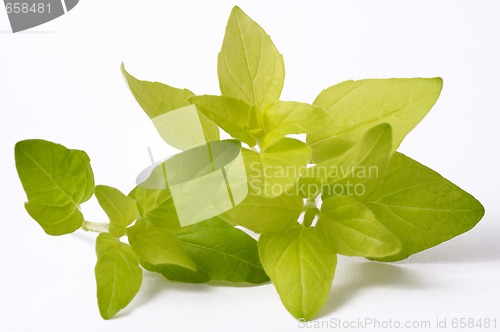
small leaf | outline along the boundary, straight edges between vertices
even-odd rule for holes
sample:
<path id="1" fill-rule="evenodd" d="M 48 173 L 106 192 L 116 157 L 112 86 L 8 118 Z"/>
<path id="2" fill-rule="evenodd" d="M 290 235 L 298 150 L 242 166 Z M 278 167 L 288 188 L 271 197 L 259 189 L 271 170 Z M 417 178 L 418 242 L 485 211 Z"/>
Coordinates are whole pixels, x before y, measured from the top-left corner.
<path id="1" fill-rule="evenodd" d="M 188 149 L 197 145 L 203 144 L 207 141 L 214 141 L 219 140 L 219 130 L 217 126 L 191 104 L 188 99 L 195 95 L 190 90 L 174 88 L 165 84 L 138 80 L 127 72 L 123 64 L 121 70 L 126 80 L 133 95 L 145 112 L 152 120 L 163 139 L 172 146 L 182 150 Z M 175 111 L 171 114 L 166 114 Z"/>
<path id="2" fill-rule="evenodd" d="M 397 261 L 448 240 L 469 230 L 477 224 L 484 214 L 484 208 L 476 199 L 437 173 L 400 153 L 396 153 L 392 158 L 386 174 L 379 187 L 373 195 L 368 200 L 367 205 L 377 218 L 388 230 L 399 238 L 403 245 L 402 251 L 395 255 L 378 259 L 385 261 Z"/>
<path id="3" fill-rule="evenodd" d="M 258 122 L 257 113 L 255 106 L 250 105 L 239 99 L 223 96 L 215 96 L 206 95 L 191 97 L 189 100 L 198 106 L 201 112 L 225 131 L 233 137 L 253 147 L 260 138 L 262 134 L 261 124 Z"/>
<path id="4" fill-rule="evenodd" d="M 137 218 L 138 214 L 135 201 L 131 197 L 126 196 L 117 189 L 112 187 L 101 185 L 95 186 L 95 195 L 100 205 L 108 216 L 110 221 L 109 230 L 110 235 L 114 236 L 119 238 L 125 234 L 125 228 L 127 227 Z"/>
<path id="5" fill-rule="evenodd" d="M 131 247 L 106 233 L 101 233 L 97 238 L 96 243 L 97 263 L 95 267 L 95 274 L 97 286 L 97 295 L 99 308 L 101 316 L 105 319 L 110 319 L 122 309 L 126 307 L 135 296 L 139 290 L 142 282 L 142 271 L 139 265 L 139 260 L 135 253 L 132 251 Z"/>
<path id="6" fill-rule="evenodd" d="M 43 140 L 27 140 L 16 143 L 15 150 L 16 167 L 22 184 L 29 200 L 25 206 L 31 217 L 37 221 L 47 234 L 54 235 L 60 235 L 70 233 L 81 227 L 83 221 L 83 217 L 79 209 L 80 204 L 89 199 L 94 189 L 94 180 L 89 158 L 83 151 L 68 149 L 61 145 Z"/>
<path id="7" fill-rule="evenodd" d="M 313 228 L 297 225 L 281 233 L 270 235 L 262 235 L 259 240 L 259 251 L 261 260 L 266 272 L 275 286 L 284 305 L 295 318 L 309 320 L 317 314 L 325 303 L 329 295 L 336 265 L 336 256 L 325 244 Z"/>
<path id="8" fill-rule="evenodd" d="M 172 264 L 181 266 L 192 270 L 196 270 L 196 266 L 187 253 L 178 237 L 174 233 L 174 229 L 155 226 L 147 222 L 141 222 L 134 225 L 127 230 L 128 238 L 133 250 L 137 253 L 140 258 L 145 261 L 154 265 L 165 264 Z"/>
<path id="9" fill-rule="evenodd" d="M 350 256 L 375 257 L 382 257 L 397 254 L 402 248 L 401 243 L 398 238 L 391 233 L 380 223 L 379 223 L 374 215 L 366 206 L 352 198 L 347 196 L 339 196 L 337 197 L 331 197 L 323 201 L 320 216 L 316 227 L 318 231 L 325 236 L 326 242 L 338 254 Z"/>
<path id="10" fill-rule="evenodd" d="M 265 131 L 265 135 L 260 145 L 264 150 L 277 142 L 282 138 L 289 134 L 297 134 L 314 132 L 323 126 L 327 118 L 325 112 L 316 106 L 297 102 L 286 102 L 280 101 L 268 106 L 261 111 L 262 125 Z"/>
<path id="11" fill-rule="evenodd" d="M 260 108 L 278 100 L 280 96 L 284 80 L 284 66 L 283 59 L 270 38 L 262 28 L 238 7 L 234 7 L 228 21 L 222 47 L 218 57 L 218 73 L 220 88 L 222 95 L 240 99 L 250 105 L 255 105 Z"/>
<path id="12" fill-rule="evenodd" d="M 166 172 L 166 166 L 164 162 L 156 165 L 152 165 L 145 175 L 140 176 L 140 184 L 133 190 L 133 194 L 138 210 L 140 216 L 146 219 L 153 224 L 158 226 L 175 227 L 179 227 L 180 225 L 172 195 L 168 185 L 168 178 Z"/>
<path id="13" fill-rule="evenodd" d="M 156 226 L 179 227 L 180 225 L 171 193 L 169 189 L 158 189 L 148 188 L 140 185 L 135 188 L 134 194 L 139 213 L 143 217 Z"/>
<path id="14" fill-rule="evenodd" d="M 389 123 L 393 129 L 393 138 L 392 151 L 396 150 L 404 138 L 427 114 L 438 98 L 442 87 L 442 78 L 415 78 L 411 79 L 370 79 L 354 81 L 345 81 L 322 91 L 313 103 L 326 111 L 331 118 L 322 128 L 307 137 L 307 142 L 315 152 L 319 151 L 319 154 L 339 138 L 357 140 L 369 128 L 382 123 Z"/>

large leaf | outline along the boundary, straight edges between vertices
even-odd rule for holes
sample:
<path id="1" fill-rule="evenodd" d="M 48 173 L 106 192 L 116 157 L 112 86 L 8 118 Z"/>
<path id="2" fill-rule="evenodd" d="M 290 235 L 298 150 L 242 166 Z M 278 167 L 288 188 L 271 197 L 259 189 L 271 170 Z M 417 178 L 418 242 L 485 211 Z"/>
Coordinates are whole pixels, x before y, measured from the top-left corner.
<path id="1" fill-rule="evenodd" d="M 385 261 L 394 261 L 403 259 L 415 253 L 426 249 L 448 240 L 471 229 L 484 216 L 484 208 L 476 199 L 437 173 L 400 153 L 396 153 L 392 158 L 386 174 L 378 189 L 368 200 L 367 206 L 371 209 L 377 218 L 387 229 L 401 240 L 403 248 L 399 254 L 379 259 Z"/>
<path id="2" fill-rule="evenodd" d="M 154 265 L 143 261 L 142 265 L 149 270 L 160 273 L 168 279 L 178 281 L 196 283 L 207 282 L 211 280 L 216 281 L 243 282 L 257 284 L 265 282 L 269 280 L 263 269 L 259 259 L 256 241 L 244 232 L 231 226 L 219 218 L 217 217 L 178 229 L 177 235 L 196 266 L 196 272 L 182 267 L 169 264 Z"/>
<path id="3" fill-rule="evenodd" d="M 122 64 L 122 72 L 126 80 L 133 95 L 145 112 L 152 120 L 163 139 L 169 144 L 179 149 L 184 150 L 199 145 L 203 144 L 207 141 L 215 141 L 219 139 L 219 130 L 217 126 L 202 113 L 196 110 L 196 108 L 187 100 L 194 95 L 190 90 L 174 88 L 162 83 L 138 80 L 127 72 Z"/>
<path id="4" fill-rule="evenodd" d="M 117 239 L 106 233 L 102 233 L 97 237 L 96 244 L 97 262 L 95 268 L 95 274 L 97 286 L 97 296 L 100 313 L 104 319 L 110 319 L 119 311 L 128 305 L 135 296 L 139 290 L 142 282 L 142 270 L 139 265 L 139 259 L 128 244 L 122 243 Z"/>
<path id="5" fill-rule="evenodd" d="M 401 249 L 402 245 L 398 238 L 392 234 L 377 220 L 375 216 L 366 206 L 352 198 L 347 196 L 340 196 L 336 197 L 330 197 L 322 202 L 320 216 L 316 226 L 317 230 L 325 237 L 327 243 L 337 254 L 352 256 L 375 257 L 382 257 L 397 254 Z"/>
<path id="6" fill-rule="evenodd" d="M 240 99 L 247 103 L 261 108 L 279 99 L 284 81 L 284 66 L 283 59 L 270 38 L 262 28 L 238 7 L 234 7 L 228 21 L 222 47 L 218 57 L 218 74 L 220 87 L 222 95 Z"/>
<path id="7" fill-rule="evenodd" d="M 80 204 L 89 199 L 94 191 L 94 180 L 89 157 L 82 151 L 68 149 L 61 145 L 43 140 L 26 140 L 17 143 L 15 147 L 15 156 L 17 171 L 29 201 L 25 204 L 26 209 L 33 219 L 37 221 L 47 234 L 54 235 L 60 235 L 70 233 L 81 227 L 83 221 L 83 217 L 79 209 Z"/>
<path id="8" fill-rule="evenodd" d="M 288 229 L 287 231 L 271 235 L 262 235 L 259 240 L 259 253 L 264 268 L 277 290 L 283 303 L 287 309 L 295 318 L 308 320 L 314 317 L 323 306 L 329 295 L 336 265 L 336 256 L 326 245 L 315 229 L 297 225 Z"/>
<path id="9" fill-rule="evenodd" d="M 95 187 L 95 195 L 100 205 L 108 216 L 110 222 L 109 227 L 109 234 L 116 237 L 122 237 L 125 233 L 125 228 L 129 226 L 138 216 L 137 206 L 134 200 L 120 192 L 118 189 L 109 186 L 99 185 Z"/>
<path id="10" fill-rule="evenodd" d="M 412 79 L 369 79 L 354 81 L 345 81 L 322 91 L 314 101 L 314 105 L 318 106 L 327 112 L 330 118 L 324 127 L 307 137 L 307 141 L 315 152 L 321 153 L 326 150 L 336 148 L 340 141 L 352 139 L 356 140 L 369 128 L 382 123 L 389 123 L 393 129 L 393 139 L 392 150 L 396 150 L 405 136 L 419 123 L 432 107 L 438 98 L 442 87 L 442 78 L 414 78 Z"/>

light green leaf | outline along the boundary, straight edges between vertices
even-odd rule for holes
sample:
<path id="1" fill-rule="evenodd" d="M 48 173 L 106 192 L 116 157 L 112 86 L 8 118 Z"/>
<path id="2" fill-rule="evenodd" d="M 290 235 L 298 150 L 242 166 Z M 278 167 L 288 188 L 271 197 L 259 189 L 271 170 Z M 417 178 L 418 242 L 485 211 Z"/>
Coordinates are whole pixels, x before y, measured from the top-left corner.
<path id="1" fill-rule="evenodd" d="M 138 254 L 141 259 L 154 265 L 163 264 L 172 264 L 181 266 L 196 271 L 196 267 L 180 241 L 174 232 L 175 228 L 158 227 L 147 222 L 140 222 L 129 228 L 127 231 L 128 238 L 133 250 Z"/>
<path id="2" fill-rule="evenodd" d="M 290 195 L 286 193 L 279 196 L 273 197 L 269 197 L 258 195 L 254 193 L 249 193 L 245 199 L 239 204 L 230 210 L 221 215 L 223 219 L 232 224 L 240 225 L 259 234 L 268 233 L 273 233 L 278 232 L 291 223 L 296 221 L 301 214 L 303 202 L 299 195 Z"/>
<path id="3" fill-rule="evenodd" d="M 393 255 L 401 251 L 402 245 L 398 238 L 388 231 L 382 224 L 378 222 L 374 214 L 363 204 L 348 196 L 329 197 L 322 202 L 320 217 L 316 226 L 317 230 L 325 237 L 326 243 L 338 254 L 350 256 L 377 257 L 381 257 Z"/>
<path id="4" fill-rule="evenodd" d="M 122 193 L 117 189 L 112 187 L 101 185 L 95 186 L 95 194 L 99 203 L 109 218 L 110 223 L 109 226 L 109 234 L 119 238 L 125 234 L 125 228 L 129 226 L 137 217 L 138 213 L 135 201 Z"/>
<path id="5" fill-rule="evenodd" d="M 202 283 L 212 280 L 217 281 L 244 282 L 258 284 L 269 280 L 263 269 L 259 260 L 256 241 L 251 237 L 242 231 L 229 225 L 218 218 L 213 218 L 205 221 L 178 229 L 177 234 L 196 266 L 197 270 L 193 271 L 182 267 L 170 264 L 156 265 L 143 261 L 142 265 L 148 270 L 160 273 L 167 279 L 177 281 L 195 283 Z"/>
<path id="6" fill-rule="evenodd" d="M 244 232 L 231 226 L 219 218 L 214 216 L 214 218 L 188 226 L 180 228 L 177 233 L 188 253 L 195 263 L 198 270 L 207 274 L 210 280 L 216 280 L 234 282 L 244 282 L 256 284 L 262 283 L 269 280 L 263 269 L 258 256 L 257 243 L 254 239 Z"/>
<path id="7" fill-rule="evenodd" d="M 257 153 L 246 149 L 242 149 L 248 183 L 248 193 L 243 201 L 228 211 L 225 212 L 220 216 L 229 223 L 242 226 L 258 233 L 278 232 L 287 225 L 296 221 L 302 211 L 303 202 L 301 196 L 286 193 L 276 196 L 266 196 L 264 185 L 265 181 L 265 176 L 262 167 L 261 156 Z"/>
<path id="8" fill-rule="evenodd" d="M 367 205 L 377 218 L 388 230 L 399 238 L 403 245 L 402 251 L 395 255 L 379 259 L 385 261 L 395 261 L 403 259 L 415 253 L 426 249 L 448 240 L 471 229 L 484 216 L 484 208 L 476 199 L 437 173 L 400 153 L 396 153 L 392 158 L 386 174 L 379 187 L 368 201 Z"/>
<path id="9" fill-rule="evenodd" d="M 153 224 L 158 226 L 177 227 L 181 226 L 177 215 L 171 193 L 169 189 L 155 189 L 138 186 L 135 190 L 135 198 L 139 213 L 143 217 Z"/>
<path id="10" fill-rule="evenodd" d="M 234 7 L 228 21 L 222 47 L 218 57 L 218 73 L 220 88 L 222 95 L 241 99 L 246 103 L 261 108 L 278 100 L 280 96 L 284 81 L 284 65 L 282 56 L 264 30 L 238 7 Z"/>
<path id="11" fill-rule="evenodd" d="M 126 307 L 135 296 L 139 290 L 142 282 L 142 271 L 139 265 L 139 259 L 128 244 L 122 243 L 117 239 L 106 233 L 101 233 L 97 238 L 96 243 L 97 263 L 95 267 L 95 275 L 97 286 L 97 296 L 100 314 L 105 319 L 110 319 L 122 309 Z"/>
<path id="12" fill-rule="evenodd" d="M 142 266 L 149 271 L 159 273 L 169 280 L 190 283 L 206 283 L 211 280 L 209 275 L 198 267 L 196 271 L 182 267 L 178 265 L 168 264 L 158 265 L 154 265 L 145 261 L 141 261 Z"/>
<path id="13" fill-rule="evenodd" d="M 304 103 L 285 101 L 279 101 L 268 106 L 261 111 L 262 125 L 264 129 L 265 135 L 259 145 L 265 149 L 276 143 L 282 138 L 289 134 L 296 134 L 313 132 L 322 127 L 327 119 L 326 113 L 318 107 Z"/>
<path id="14" fill-rule="evenodd" d="M 393 138 L 392 151 L 396 150 L 405 136 L 419 123 L 432 107 L 438 98 L 442 87 L 442 78 L 413 78 L 411 79 L 370 79 L 354 81 L 345 81 L 322 91 L 313 103 L 327 112 L 330 117 L 329 122 L 324 127 L 307 137 L 307 143 L 320 154 L 339 139 L 356 140 L 369 128 L 382 123 L 389 123 L 393 129 Z"/>
<path id="15" fill-rule="evenodd" d="M 204 144 L 205 141 L 214 141 L 219 140 L 219 130 L 217 126 L 202 113 L 198 111 L 189 101 L 190 97 L 195 96 L 192 92 L 186 89 L 182 89 L 174 88 L 158 82 L 151 82 L 138 80 L 127 72 L 123 64 L 121 69 L 132 93 L 137 101 L 146 113 L 152 120 L 163 139 L 172 146 L 182 150 L 188 149 L 198 145 Z"/>
<path id="16" fill-rule="evenodd" d="M 79 209 L 80 204 L 89 199 L 94 189 L 94 180 L 89 158 L 83 151 L 68 149 L 61 145 L 43 140 L 27 140 L 16 143 L 15 152 L 16 167 L 22 184 L 29 201 L 24 205 L 31 217 L 37 221 L 47 234 L 54 235 L 60 235 L 70 233 L 81 227 L 83 221 L 83 217 Z"/>
<path id="17" fill-rule="evenodd" d="M 262 127 L 257 118 L 257 112 L 255 106 L 252 106 L 239 99 L 223 96 L 215 96 L 206 95 L 192 97 L 188 100 L 198 106 L 200 111 L 225 131 L 233 137 L 253 147 L 263 134 Z"/>
<path id="18" fill-rule="evenodd" d="M 260 258 L 265 270 L 274 284 L 285 307 L 295 318 L 300 319 L 310 320 L 318 313 L 325 303 L 329 295 L 336 265 L 336 256 L 325 244 L 314 228 L 298 225 L 278 234 L 261 236 L 258 242 Z"/>
<path id="19" fill-rule="evenodd" d="M 166 167 L 164 163 L 159 163 L 161 164 L 151 166 L 150 172 L 147 176 L 133 191 L 133 198 L 135 199 L 138 210 L 140 216 L 146 219 L 153 224 L 158 226 L 179 227 L 180 224 L 171 192 L 168 185 L 168 178 L 166 172 Z"/>
<path id="20" fill-rule="evenodd" d="M 75 201 L 80 202 L 85 202 L 91 198 L 94 193 L 95 185 L 94 181 L 94 177 L 92 169 L 90 165 L 90 158 L 84 151 L 80 150 L 73 150 L 69 150 L 71 155 L 70 162 L 70 168 L 74 174 L 75 188 Z M 85 174 L 83 174 L 82 170 L 85 170 Z"/>
<path id="21" fill-rule="evenodd" d="M 284 138 L 269 148 L 263 151 L 260 156 L 262 167 L 262 174 L 264 195 L 273 197 L 278 196 L 284 193 L 292 193 L 295 184 L 300 174 L 305 171 L 308 163 L 311 157 L 311 150 L 306 144 L 298 140 L 290 138 Z"/>
<path id="22" fill-rule="evenodd" d="M 338 195 L 354 196 L 361 201 L 366 197 L 371 195 L 376 188 L 383 177 L 390 159 L 392 138 L 391 133 L 391 127 L 387 124 L 380 124 L 368 130 L 358 143 L 344 154 L 333 159 L 324 161 L 314 167 L 309 169 L 306 176 L 315 177 L 321 182 L 323 198 Z"/>

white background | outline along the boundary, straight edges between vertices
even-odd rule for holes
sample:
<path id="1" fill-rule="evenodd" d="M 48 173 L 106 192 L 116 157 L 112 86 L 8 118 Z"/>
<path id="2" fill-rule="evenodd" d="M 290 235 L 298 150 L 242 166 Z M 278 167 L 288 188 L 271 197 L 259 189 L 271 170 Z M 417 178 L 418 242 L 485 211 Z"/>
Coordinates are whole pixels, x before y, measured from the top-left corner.
<path id="1" fill-rule="evenodd" d="M 119 70 L 122 60 L 133 75 L 143 79 L 161 81 L 176 87 L 186 87 L 197 93 L 218 94 L 216 62 L 228 16 L 233 5 L 237 4 L 266 29 L 285 58 L 286 78 L 282 99 L 311 102 L 322 89 L 346 79 L 394 77 L 443 77 L 444 87 L 440 99 L 426 119 L 406 138 L 399 150 L 436 170 L 478 198 L 486 207 L 486 216 L 471 232 L 397 264 L 379 264 L 351 258 L 340 259 L 330 298 L 319 316 L 320 320 L 370 318 L 379 320 L 430 321 L 434 326 L 437 319 L 447 319 L 448 329 L 453 318 L 496 318 L 500 330 L 500 212 L 497 191 L 500 186 L 499 165 L 500 121 L 500 1 L 259 1 L 111 1 L 83 0 L 65 16 L 23 33 L 12 34 L 5 11 L 0 6 L 0 171 L 2 219 L 0 223 L 0 331 L 195 331 L 285 331 L 304 330 L 284 309 L 272 285 L 253 287 L 228 287 L 171 283 L 154 274 L 146 273 L 141 291 L 128 308 L 111 321 L 103 321 L 98 314 L 93 276 L 95 235 L 81 231 L 64 237 L 48 237 L 23 209 L 25 197 L 14 167 L 13 149 L 16 141 L 28 138 L 44 138 L 87 151 L 91 158 L 97 183 L 111 185 L 127 191 L 133 188 L 135 177 L 149 162 L 147 146 L 160 158 L 166 153 L 148 120 L 127 89 Z M 83 207 L 95 219 L 105 219 L 90 202 Z"/>

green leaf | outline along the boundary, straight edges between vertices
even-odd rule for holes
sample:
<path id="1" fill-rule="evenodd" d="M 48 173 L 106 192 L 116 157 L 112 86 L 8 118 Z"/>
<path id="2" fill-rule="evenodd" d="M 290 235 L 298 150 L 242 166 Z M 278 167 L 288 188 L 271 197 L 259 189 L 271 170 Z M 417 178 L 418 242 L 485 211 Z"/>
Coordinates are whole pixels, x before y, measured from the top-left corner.
<path id="1" fill-rule="evenodd" d="M 127 72 L 123 64 L 121 69 L 132 93 L 137 101 L 146 113 L 152 120 L 163 139 L 172 146 L 182 150 L 188 149 L 205 143 L 205 141 L 214 141 L 219 140 L 219 128 L 203 114 L 197 110 L 189 101 L 190 96 L 191 98 L 195 94 L 186 89 L 180 89 L 171 87 L 161 83 L 138 80 Z"/>
<path id="2" fill-rule="evenodd" d="M 251 146 L 255 145 L 262 135 L 263 131 L 257 117 L 257 112 L 255 106 L 250 105 L 239 99 L 223 96 L 215 96 L 205 95 L 191 97 L 189 100 L 198 106 L 201 112 L 225 131 L 233 137 Z"/>
<path id="3" fill-rule="evenodd" d="M 450 239 L 469 230 L 477 224 L 484 214 L 484 208 L 476 199 L 437 173 L 400 153 L 396 153 L 392 158 L 386 174 L 378 189 L 368 201 L 367 205 L 381 223 L 401 240 L 403 247 L 402 251 L 395 255 L 379 259 L 385 261 L 397 261 Z"/>
<path id="4" fill-rule="evenodd" d="M 135 188 L 135 196 L 136 202 L 140 216 L 145 218 L 154 225 L 172 227 L 180 226 L 179 220 L 175 208 L 171 193 L 169 189 L 158 189 L 146 188 L 140 185 Z"/>
<path id="5" fill-rule="evenodd" d="M 273 197 L 267 197 L 249 193 L 245 199 L 239 204 L 230 210 L 221 215 L 222 218 L 231 224 L 240 225 L 259 234 L 280 232 L 284 228 L 291 223 L 296 221 L 302 212 L 303 200 L 298 196 L 285 193 L 279 196 Z"/>
<path id="6" fill-rule="evenodd" d="M 214 218 L 188 226 L 180 228 L 177 234 L 187 251 L 189 255 L 195 263 L 198 270 L 206 273 L 211 280 L 227 281 L 232 282 L 244 282 L 256 284 L 262 283 L 269 280 L 263 269 L 259 259 L 257 244 L 254 239 L 244 232 L 231 226 L 219 218 L 215 217 Z"/>
<path id="7" fill-rule="evenodd" d="M 283 303 L 287 309 L 295 318 L 309 320 L 317 314 L 325 303 L 329 295 L 336 265 L 336 255 L 326 246 L 321 237 L 319 237 L 314 228 L 304 227 L 299 224 L 281 233 L 270 235 L 262 235 L 259 240 L 259 250 L 261 261 L 266 271 L 277 290 Z"/>
<path id="8" fill-rule="evenodd" d="M 75 201 L 80 202 L 85 202 L 91 198 L 94 193 L 95 188 L 94 177 L 92 169 L 90 165 L 90 159 L 88 155 L 83 151 L 79 150 L 69 150 L 71 155 L 70 160 L 70 168 L 75 174 L 74 178 L 75 184 Z"/>
<path id="9" fill-rule="evenodd" d="M 322 127 L 327 119 L 327 116 L 323 110 L 315 106 L 304 103 L 285 101 L 287 102 L 279 101 L 268 106 L 261 111 L 262 125 L 264 129 L 265 135 L 259 145 L 265 149 L 276 143 L 282 138 L 289 134 L 297 134 L 313 132 Z"/>
<path id="10" fill-rule="evenodd" d="M 141 222 L 134 225 L 127 230 L 128 239 L 132 248 L 141 259 L 155 265 L 164 264 L 172 264 L 181 266 L 196 271 L 196 267 L 180 241 L 174 232 L 174 228 L 158 227 L 147 222 Z"/>
<path id="11" fill-rule="evenodd" d="M 110 219 L 109 230 L 110 235 L 119 238 L 125 234 L 125 228 L 129 226 L 137 217 L 138 213 L 135 201 L 122 193 L 117 189 L 112 187 L 101 185 L 95 186 L 95 195 L 100 205 Z"/>
<path id="12" fill-rule="evenodd" d="M 122 309 L 126 307 L 135 296 L 139 290 L 142 282 L 142 271 L 139 265 L 139 259 L 128 244 L 122 243 L 117 239 L 106 233 L 101 233 L 97 238 L 96 243 L 97 263 L 95 267 L 95 274 L 97 286 L 97 296 L 100 313 L 104 319 L 110 319 Z"/>
<path id="13" fill-rule="evenodd" d="M 178 229 L 177 234 L 189 255 L 195 263 L 197 270 L 193 271 L 182 267 L 170 264 L 156 265 L 143 261 L 142 265 L 148 270 L 160 273 L 167 279 L 177 281 L 195 283 L 201 283 L 213 281 L 246 282 L 256 284 L 263 283 L 269 280 L 263 269 L 259 260 L 256 241 L 244 232 L 227 224 L 227 223 L 216 217 L 208 220 Z"/>
<path id="14" fill-rule="evenodd" d="M 141 182 L 133 191 L 133 194 L 138 210 L 140 216 L 146 219 L 153 224 L 158 226 L 179 227 L 180 224 L 171 192 L 168 186 L 168 181 L 166 171 L 166 167 L 164 163 L 159 163 L 161 164 L 151 166 L 152 168 L 146 179 Z"/>
<path id="15" fill-rule="evenodd" d="M 244 200 L 228 211 L 224 212 L 221 216 L 223 219 L 232 224 L 239 225 L 258 233 L 265 233 L 278 232 L 287 225 L 297 220 L 302 211 L 303 202 L 301 196 L 285 193 L 274 197 L 265 195 L 264 182 L 265 184 L 264 173 L 262 169 L 261 156 L 257 153 L 246 149 L 242 149 L 243 158 L 245 163 L 246 174 L 248 183 L 248 193 Z"/>
<path id="16" fill-rule="evenodd" d="M 16 143 L 15 152 L 16 167 L 22 184 L 29 201 L 24 205 L 31 217 L 37 221 L 47 234 L 54 235 L 60 235 L 70 233 L 81 227 L 83 221 L 83 217 L 79 209 L 80 204 L 89 199 L 94 189 L 94 180 L 89 158 L 83 151 L 68 149 L 61 145 L 43 140 L 26 140 Z"/>
<path id="17" fill-rule="evenodd" d="M 326 241 L 336 253 L 349 256 L 376 257 L 382 257 L 396 254 L 401 251 L 402 245 L 398 238 L 391 233 L 378 221 L 373 213 L 363 204 L 348 196 L 339 196 L 337 197 L 330 197 L 322 202 L 320 217 L 316 226 L 317 230 L 325 237 Z"/>
<path id="18" fill-rule="evenodd" d="M 200 270 L 198 266 L 196 271 L 182 267 L 178 265 L 168 264 L 158 265 L 154 265 L 145 261 L 141 261 L 142 266 L 149 271 L 159 273 L 169 280 L 190 283 L 206 283 L 210 281 L 210 276 L 206 272 L 201 270 Z"/>
<path id="19" fill-rule="evenodd" d="M 357 199 L 362 200 L 366 197 L 371 195 L 377 187 L 384 175 L 392 153 L 391 148 L 392 137 L 390 124 L 380 124 L 367 131 L 360 141 L 344 154 L 330 160 L 324 161 L 312 168 L 308 169 L 307 176 L 312 176 L 317 178 L 323 186 L 322 188 L 323 198 L 338 195 L 356 196 Z"/>
<path id="20" fill-rule="evenodd" d="M 322 91 L 313 103 L 326 111 L 330 118 L 324 127 L 307 137 L 307 143 L 320 154 L 337 141 L 349 139 L 356 140 L 369 128 L 382 123 L 389 123 L 393 129 L 393 138 L 392 151 L 396 150 L 405 136 L 419 123 L 432 107 L 438 98 L 442 87 L 442 78 L 414 78 L 412 79 L 370 79 L 354 81 L 345 81 Z"/>
<path id="21" fill-rule="evenodd" d="M 311 157 L 311 150 L 306 144 L 298 140 L 290 138 L 283 138 L 277 143 L 265 150 L 260 154 L 262 173 L 264 195 L 273 197 L 278 196 L 286 192 L 291 193 L 296 182 L 300 174 L 306 170 L 306 167 Z"/>
<path id="22" fill-rule="evenodd" d="M 222 95 L 241 99 L 246 103 L 261 108 L 279 99 L 284 81 L 284 65 L 282 57 L 269 37 L 264 30 L 238 7 L 234 7 L 228 21 L 222 47 L 218 57 L 218 73 L 220 88 Z"/>

